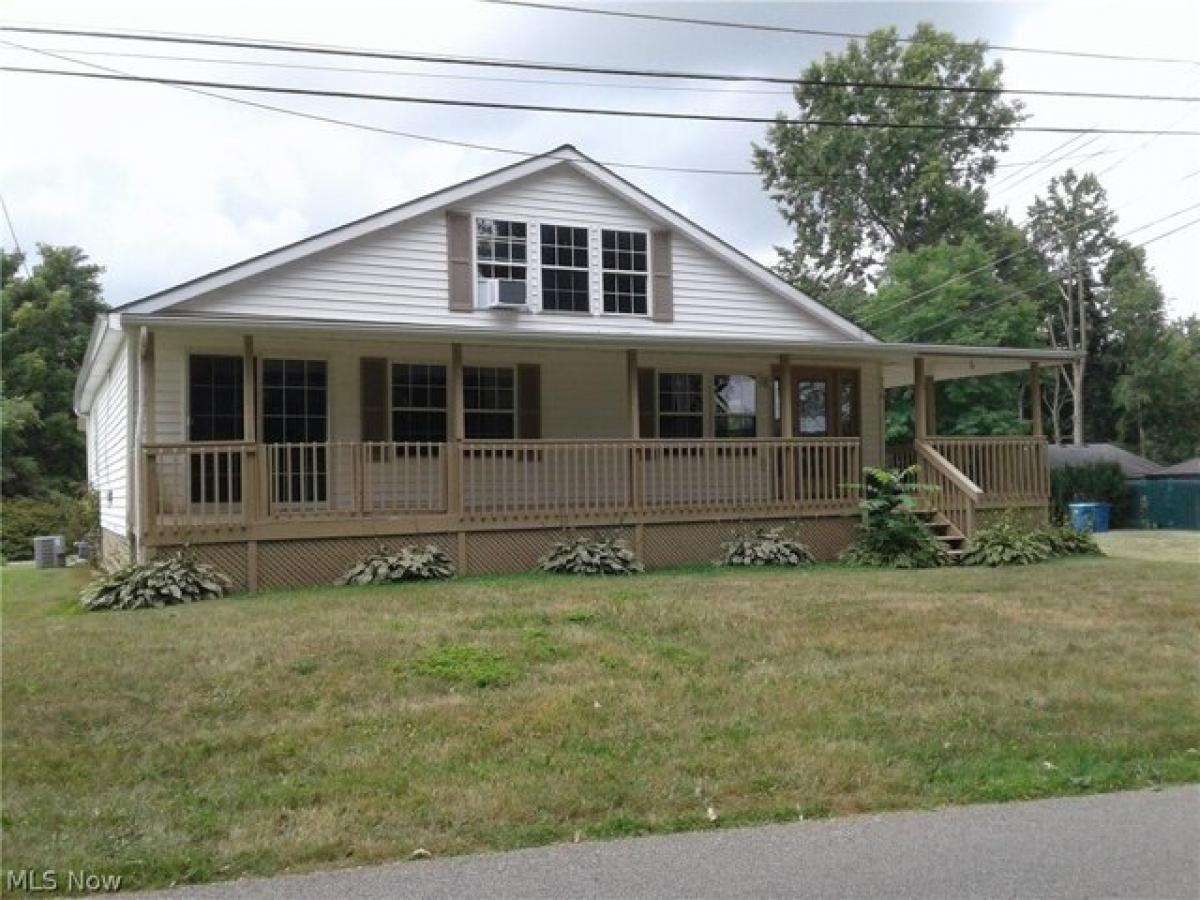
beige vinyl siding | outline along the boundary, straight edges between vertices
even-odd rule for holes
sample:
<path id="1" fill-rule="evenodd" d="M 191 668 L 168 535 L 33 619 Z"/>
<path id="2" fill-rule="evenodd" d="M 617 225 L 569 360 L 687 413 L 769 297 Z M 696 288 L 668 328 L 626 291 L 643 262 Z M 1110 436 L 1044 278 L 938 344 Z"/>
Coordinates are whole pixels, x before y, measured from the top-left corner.
<path id="1" fill-rule="evenodd" d="M 499 327 L 537 334 L 596 333 L 711 337 L 778 338 L 785 335 L 791 340 L 837 340 L 846 338 L 789 300 L 776 295 L 676 233 L 673 237 L 674 322 L 655 322 L 646 317 L 607 315 L 588 316 L 504 311 L 453 312 L 449 311 L 445 215 L 439 211 L 364 237 L 182 304 L 177 313 L 237 314 L 295 319 L 333 320 L 479 330 Z M 602 228 L 653 230 L 659 224 L 578 172 L 560 169 L 529 177 L 473 199 L 468 206 L 473 214 L 537 223 L 542 222 L 589 227 L 593 268 L 591 286 L 593 312 L 600 312 L 602 287 L 599 269 L 599 233 Z M 539 295 L 537 230 L 530 229 L 530 288 L 535 305 Z"/>
<path id="2" fill-rule="evenodd" d="M 123 535 L 127 532 L 127 489 L 129 478 L 129 442 L 131 433 L 128 367 L 128 355 L 123 348 L 115 356 L 111 367 L 98 390 L 88 423 L 89 475 L 92 487 L 99 492 L 101 527 L 116 534 Z"/>

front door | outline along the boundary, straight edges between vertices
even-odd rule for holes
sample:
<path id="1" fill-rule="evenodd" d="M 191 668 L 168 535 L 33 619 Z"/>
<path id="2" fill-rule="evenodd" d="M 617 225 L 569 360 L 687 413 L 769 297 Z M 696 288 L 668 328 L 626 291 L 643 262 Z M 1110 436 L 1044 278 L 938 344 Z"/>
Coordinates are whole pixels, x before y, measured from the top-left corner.
<path id="1" fill-rule="evenodd" d="M 793 375 L 794 395 L 794 437 L 852 437 L 860 435 L 860 412 L 858 374 L 857 370 L 811 369 L 795 369 Z"/>
<path id="2" fill-rule="evenodd" d="M 320 360 L 284 359 L 264 359 L 262 366 L 262 442 L 267 445 L 273 472 L 273 502 L 284 506 L 307 507 L 324 505 L 328 499 L 328 433 L 327 362 Z"/>

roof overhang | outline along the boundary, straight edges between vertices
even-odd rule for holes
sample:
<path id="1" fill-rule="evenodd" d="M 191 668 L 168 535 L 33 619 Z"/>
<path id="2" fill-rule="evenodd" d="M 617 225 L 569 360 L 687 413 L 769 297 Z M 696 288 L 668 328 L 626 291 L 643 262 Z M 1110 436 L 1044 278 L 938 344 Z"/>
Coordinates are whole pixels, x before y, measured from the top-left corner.
<path id="1" fill-rule="evenodd" d="M 145 325 L 157 328 L 200 328 L 235 329 L 239 333 L 268 334 L 272 333 L 319 334 L 322 339 L 360 341 L 367 335 L 382 339 L 440 343 L 452 342 L 475 346 L 498 345 L 549 348 L 629 349 L 705 353 L 771 355 L 787 354 L 796 359 L 831 359 L 882 364 L 885 388 L 913 384 L 913 362 L 918 356 L 925 360 L 925 374 L 939 381 L 1028 370 L 1035 363 L 1047 368 L 1068 364 L 1076 357 L 1071 351 L 1059 350 L 854 341 L 814 341 L 749 339 L 731 335 L 705 340 L 693 336 L 647 335 L 633 330 L 601 334 L 583 331 L 576 333 L 537 333 L 521 327 L 518 317 L 508 329 L 491 322 L 485 327 L 475 325 L 450 328 L 406 324 L 384 325 L 350 321 L 287 319 L 230 315 L 171 315 L 153 316 L 124 313 L 120 321 L 125 325 Z"/>
<path id="2" fill-rule="evenodd" d="M 116 354 L 122 343 L 123 337 L 119 315 L 111 313 L 101 313 L 95 319 L 73 395 L 73 407 L 76 415 L 82 417 L 89 414 L 96 393 Z"/>

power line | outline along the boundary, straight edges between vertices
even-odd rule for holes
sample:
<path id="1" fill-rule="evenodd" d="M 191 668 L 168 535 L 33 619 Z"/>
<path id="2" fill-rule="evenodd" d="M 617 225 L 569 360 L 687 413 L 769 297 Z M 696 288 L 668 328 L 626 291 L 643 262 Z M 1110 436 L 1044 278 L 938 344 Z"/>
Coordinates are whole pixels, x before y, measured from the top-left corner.
<path id="1" fill-rule="evenodd" d="M 870 89 L 967 94 L 1053 96 L 1086 99 L 1192 102 L 1200 101 L 1198 96 L 1137 94 L 932 84 L 907 82 L 809 79 L 778 75 L 691 72 L 671 70 L 621 68 L 538 61 L 392 51 L 287 42 L 252 40 L 246 38 L 133 31 L 117 31 L 30 26 L 0 25 L 0 30 L 21 33 L 207 46 L 269 51 L 356 57 L 479 67 L 520 69 L 647 78 L 770 83 L 794 86 L 847 89 Z"/>
<path id="2" fill-rule="evenodd" d="M 2 194 L 0 196 L 0 209 L 2 209 L 9 233 L 12 239 L 16 253 L 21 257 L 21 265 L 25 272 L 27 278 L 32 276 L 27 260 L 26 260 L 12 219 L 5 201 Z"/>
<path id="3" fill-rule="evenodd" d="M 92 72 L 81 72 L 13 66 L 0 66 L 0 71 L 19 73 L 138 83 L 152 83 L 216 89 L 395 103 L 562 114 L 730 123 L 836 127 L 860 129 L 931 130 L 941 131 L 1074 133 L 1101 134 L 1152 134 L 1188 137 L 1200 136 L 1200 130 L 1157 131 L 1133 128 L 1077 128 L 1061 126 L 1009 126 L 969 124 L 850 121 L 699 113 L 510 103 L 506 102 L 408 96 L 339 90 L 332 90 L 145 76 Z"/>
<path id="4" fill-rule="evenodd" d="M 292 109 L 189 87 L 163 85 L 180 90 L 244 106 L 339 126 L 420 141 L 525 158 L 545 156 L 544 152 L 526 151 L 512 148 L 420 134 Z M 599 164 L 607 167 L 689 174 L 761 177 L 761 173 L 756 170 L 748 170 L 669 166 L 599 160 Z M 128 74 L 115 68 L 74 58 L 51 50 L 0 40 L 9 47 L 116 74 Z M 832 180 L 842 177 L 849 177 L 849 173 L 808 171 L 800 174 L 806 177 Z M 1028 162 L 995 163 L 995 167 L 1026 166 Z M 1054 161 L 1077 158 L 1063 156 Z M 1091 158 L 1099 154 L 1089 154 L 1081 159 Z M 957 170 L 962 167 L 950 167 Z"/>
<path id="5" fill-rule="evenodd" d="M 1056 273 L 1048 278 L 1036 283 L 1026 290 L 1018 290 L 992 303 L 956 315 L 928 327 L 916 330 L 900 341 L 902 342 L 910 341 L 931 331 L 980 314 L 1021 296 L 1028 296 L 1028 291 L 1056 282 L 1065 277 L 1077 275 L 1085 269 L 1087 265 L 1082 265 L 1061 273 Z M 1133 244 L 1126 248 L 1118 248 L 1114 253 L 1126 254 L 1164 239 L 1200 223 L 1200 216 L 1146 241 Z M 1159 221 L 1174 217 L 1183 211 L 1177 211 Z M 1148 225 L 1134 230 L 1140 230 Z"/>
<path id="6" fill-rule="evenodd" d="M 485 3 L 550 11 L 593 15 L 710 27 L 847 39 L 864 39 L 870 37 L 868 33 L 803 28 L 788 26 L 718 20 L 563 5 L 529 0 L 481 0 Z M 956 46 L 971 46 L 982 43 L 987 50 L 1108 60 L 1178 64 L 1195 64 L 1196 60 L 1167 57 L 1154 57 L 1091 51 L 1075 51 L 1047 48 L 994 44 L 985 41 L 971 42 L 955 41 Z M 896 37 L 897 42 L 909 44 L 916 42 L 911 38 Z"/>
<path id="7" fill-rule="evenodd" d="M 987 263 L 966 272 L 953 276 L 945 281 L 910 296 L 860 319 L 857 324 L 862 325 L 910 304 L 916 300 L 937 292 L 981 272 L 991 269 L 998 264 L 1037 250 L 1036 245 L 1030 244 L 1001 257 L 989 259 Z M 1131 229 L 1121 237 L 1127 236 L 1154 226 L 1200 207 L 1199 202 Z M 1110 212 L 1106 210 L 1105 212 L 1085 220 L 1058 232 L 1062 236 L 1073 233 L 1103 220 Z"/>

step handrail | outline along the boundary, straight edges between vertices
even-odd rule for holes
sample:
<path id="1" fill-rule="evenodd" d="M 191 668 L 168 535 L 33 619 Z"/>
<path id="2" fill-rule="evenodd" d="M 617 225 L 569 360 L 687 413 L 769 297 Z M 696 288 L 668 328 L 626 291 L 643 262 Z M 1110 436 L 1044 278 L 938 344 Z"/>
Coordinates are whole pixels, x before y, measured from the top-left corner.
<path id="1" fill-rule="evenodd" d="M 939 495 L 933 502 L 936 509 L 942 512 L 951 523 L 968 539 L 974 535 L 976 511 L 984 492 L 978 485 L 924 439 L 916 439 L 913 446 L 918 459 L 923 465 L 923 477 L 937 487 Z"/>

